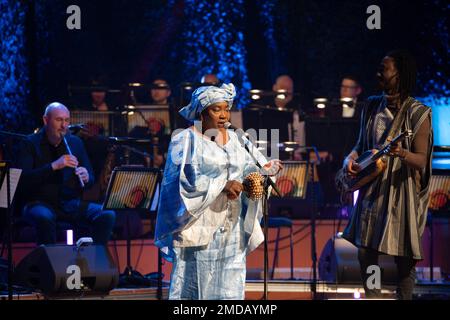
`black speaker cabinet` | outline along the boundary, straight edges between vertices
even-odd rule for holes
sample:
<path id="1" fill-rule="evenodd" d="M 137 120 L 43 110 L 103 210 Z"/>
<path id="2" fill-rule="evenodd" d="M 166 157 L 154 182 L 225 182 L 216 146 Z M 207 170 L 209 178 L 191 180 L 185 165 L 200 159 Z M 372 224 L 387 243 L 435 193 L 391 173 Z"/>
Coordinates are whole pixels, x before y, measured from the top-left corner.
<path id="1" fill-rule="evenodd" d="M 117 285 L 119 278 L 119 273 L 113 260 L 106 247 L 99 245 L 92 245 L 80 247 L 63 245 L 43 245 L 38 247 L 21 260 L 15 269 L 14 278 L 16 284 L 27 287 L 40 290 L 47 295 L 62 294 L 76 294 L 81 291 L 89 293 L 107 293 Z"/>
<path id="2" fill-rule="evenodd" d="M 361 284 L 360 267 L 358 259 L 358 248 L 345 239 L 339 237 L 335 237 L 328 240 L 321 254 L 319 261 L 319 275 L 320 279 L 328 282 L 332 282 L 340 284 Z M 384 285 L 396 285 L 397 269 L 394 261 L 394 257 L 380 254 L 378 263 L 381 268 L 381 283 Z"/>

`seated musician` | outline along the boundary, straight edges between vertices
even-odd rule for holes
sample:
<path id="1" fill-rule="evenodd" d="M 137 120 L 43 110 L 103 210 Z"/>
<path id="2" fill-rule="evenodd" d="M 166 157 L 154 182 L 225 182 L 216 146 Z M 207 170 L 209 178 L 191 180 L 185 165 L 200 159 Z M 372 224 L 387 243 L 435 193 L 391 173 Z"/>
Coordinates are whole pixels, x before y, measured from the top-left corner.
<path id="1" fill-rule="evenodd" d="M 129 136 L 134 138 L 147 139 L 151 142 L 151 145 L 143 146 L 138 146 L 137 148 L 142 151 L 149 153 L 152 158 L 148 157 L 144 157 L 144 162 L 143 164 L 147 167 L 151 166 L 156 167 L 163 167 L 164 164 L 165 154 L 167 151 L 170 140 L 170 136 L 165 133 L 165 125 L 164 120 L 152 117 L 149 117 L 146 121 L 148 126 L 136 126 L 129 132 Z M 136 157 L 132 157 L 132 162 L 133 160 Z"/>
<path id="2" fill-rule="evenodd" d="M 325 115 L 331 119 L 335 119 L 350 118 L 359 119 L 361 111 L 362 105 L 359 101 L 361 101 L 361 94 L 363 89 L 356 77 L 352 75 L 347 75 L 342 78 L 340 89 L 340 100 L 346 99 L 350 100 L 346 103 L 342 102 L 338 104 L 329 105 L 325 110 Z"/>
<path id="3" fill-rule="evenodd" d="M 359 82 L 355 76 L 350 75 L 346 75 L 342 80 L 340 90 L 340 99 L 347 98 L 352 98 L 352 105 L 344 106 L 343 104 L 342 107 L 341 116 L 344 118 L 355 118 L 359 119 L 360 111 L 361 113 L 361 108 L 358 104 L 358 98 L 361 98 L 362 88 Z"/>
<path id="4" fill-rule="evenodd" d="M 76 136 L 69 134 L 68 129 L 70 121 L 70 112 L 63 104 L 56 102 L 47 105 L 43 117 L 44 126 L 40 131 L 29 136 L 21 146 L 18 159 L 18 167 L 23 170 L 20 187 L 26 204 L 23 210 L 23 217 L 37 228 L 37 244 L 52 244 L 56 242 L 56 222 L 60 220 L 75 224 L 84 224 L 92 227 L 94 243 L 106 245 L 110 237 L 115 221 L 115 212 L 102 210 L 101 204 L 82 201 L 81 197 L 83 189 L 92 185 L 94 178 L 91 165 L 82 141 Z M 67 148 L 64 138 L 67 142 Z"/>
<path id="5" fill-rule="evenodd" d="M 286 110 L 292 110 L 292 113 L 280 112 L 270 114 L 270 117 L 276 118 L 278 128 L 288 128 L 285 124 L 287 122 L 292 124 L 292 132 L 289 134 L 286 129 L 280 130 L 280 143 L 288 140 L 292 140 L 296 142 L 300 145 L 305 145 L 305 128 L 304 115 L 298 99 L 294 99 L 294 80 L 288 75 L 284 74 L 278 76 L 273 84 L 272 89 L 275 92 L 282 90 L 287 94 L 277 95 L 273 98 L 270 104 L 273 108 L 278 108 Z M 293 157 L 294 160 L 302 160 L 301 149 L 297 148 L 294 152 Z"/>
<path id="6" fill-rule="evenodd" d="M 100 77 L 93 78 L 90 82 L 90 101 L 89 108 L 86 110 L 93 111 L 106 111 L 110 110 L 107 100 L 107 90 L 108 92 L 107 80 L 105 76 L 98 76 Z"/>
<path id="7" fill-rule="evenodd" d="M 129 133 L 130 137 L 150 140 L 152 144 L 159 145 L 153 149 L 150 145 L 146 146 L 138 146 L 137 149 L 144 152 L 149 153 L 151 157 L 145 157 L 142 162 L 138 158 L 142 159 L 142 157 L 137 155 L 132 156 L 131 159 L 132 163 L 139 164 L 143 164 L 148 167 L 150 166 L 155 167 L 163 167 L 164 161 L 164 155 L 167 151 L 170 140 L 170 136 L 164 133 L 166 125 L 162 119 L 153 117 L 145 118 L 146 126 L 135 126 Z M 171 92 L 170 87 L 167 81 L 161 78 L 157 78 L 152 81 L 150 92 L 151 101 L 153 105 L 170 105 L 169 98 L 170 100 Z"/>
<path id="8" fill-rule="evenodd" d="M 111 107 L 109 106 L 110 98 L 108 94 L 108 87 L 105 81 L 95 79 L 91 79 L 88 83 L 87 89 L 83 87 L 81 88 L 74 87 L 75 91 L 70 101 L 70 105 L 73 106 L 74 110 L 81 111 L 110 111 Z"/>
<path id="9" fill-rule="evenodd" d="M 106 102 L 106 92 L 104 89 L 98 88 L 97 89 L 93 89 L 93 91 L 91 91 L 91 99 L 92 109 L 95 111 L 106 111 L 110 110 Z"/>
<path id="10" fill-rule="evenodd" d="M 171 92 L 170 87 L 166 80 L 158 78 L 152 82 L 151 90 L 150 88 L 150 93 L 152 101 L 152 104 L 157 105 L 168 105 L 169 103 L 169 99 L 171 95 Z"/>

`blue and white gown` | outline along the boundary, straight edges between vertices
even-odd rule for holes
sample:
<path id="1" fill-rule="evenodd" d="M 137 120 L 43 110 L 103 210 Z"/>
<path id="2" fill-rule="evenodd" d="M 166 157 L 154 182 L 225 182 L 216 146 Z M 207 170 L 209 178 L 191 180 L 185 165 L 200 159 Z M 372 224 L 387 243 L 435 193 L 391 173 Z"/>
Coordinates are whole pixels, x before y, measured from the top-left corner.
<path id="1" fill-rule="evenodd" d="M 222 147 L 192 128 L 188 128 L 173 137 L 169 147 L 168 156 L 161 188 L 155 236 L 156 244 L 166 255 L 166 259 L 173 262 L 169 299 L 244 299 L 246 270 L 246 255 L 258 246 L 264 238 L 260 225 L 262 214 L 262 201 L 253 201 L 247 198 L 243 192 L 237 200 L 228 200 L 226 194 L 222 191 L 227 181 L 232 180 L 242 182 L 244 177 L 252 172 L 259 171 L 253 159 L 241 145 L 235 132 L 228 131 L 229 137 L 228 142 Z M 267 160 L 258 150 L 251 150 L 263 166 Z"/>

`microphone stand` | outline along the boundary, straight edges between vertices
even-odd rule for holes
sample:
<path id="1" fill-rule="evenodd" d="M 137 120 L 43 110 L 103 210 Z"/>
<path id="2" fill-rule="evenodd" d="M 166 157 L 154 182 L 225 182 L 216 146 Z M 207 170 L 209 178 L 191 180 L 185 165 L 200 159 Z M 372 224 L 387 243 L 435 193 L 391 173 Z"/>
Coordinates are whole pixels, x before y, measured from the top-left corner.
<path id="1" fill-rule="evenodd" d="M 263 228 L 264 236 L 264 292 L 263 299 L 268 301 L 268 217 L 268 205 L 269 187 L 272 187 L 279 196 L 281 196 L 281 194 L 275 183 L 270 176 L 266 175 L 264 181 L 264 193 L 262 201 L 264 222 Z M 248 154 L 251 156 L 258 168 L 262 169 L 263 167 L 248 148 L 250 147 L 254 148 L 253 144 L 245 137 L 242 129 L 237 129 L 235 131 Z"/>
<path id="2" fill-rule="evenodd" d="M 312 207 L 310 220 L 311 230 L 311 258 L 313 263 L 312 266 L 313 275 L 313 279 L 311 283 L 311 291 L 313 294 L 313 299 L 316 300 L 317 296 L 317 261 L 316 238 L 316 219 L 317 201 L 316 197 L 314 180 L 316 171 L 315 172 L 315 167 L 311 160 L 311 158 L 308 154 L 308 164 L 312 164 L 312 190 L 311 188 Z M 316 147 L 314 146 L 296 146 L 300 149 L 311 150 L 315 153 L 317 160 L 317 164 L 320 164 L 321 160 L 320 156 Z"/>
<path id="3" fill-rule="evenodd" d="M 131 246 L 130 229 L 129 212 L 127 212 L 125 225 L 126 231 L 126 266 L 124 270 L 120 275 L 119 280 L 119 286 L 126 286 L 145 285 L 149 286 L 153 283 L 147 277 L 142 275 L 131 266 Z M 124 153 L 122 163 L 125 167 L 130 166 L 130 154 L 133 153 L 137 154 L 143 157 L 149 157 L 153 163 L 153 156 L 128 145 L 126 140 L 121 141 L 121 137 L 109 137 L 108 140 L 112 143 L 123 149 Z M 159 248 L 158 250 L 158 258 L 157 256 L 158 264 L 157 289 L 157 299 L 162 300 L 162 258 Z"/>

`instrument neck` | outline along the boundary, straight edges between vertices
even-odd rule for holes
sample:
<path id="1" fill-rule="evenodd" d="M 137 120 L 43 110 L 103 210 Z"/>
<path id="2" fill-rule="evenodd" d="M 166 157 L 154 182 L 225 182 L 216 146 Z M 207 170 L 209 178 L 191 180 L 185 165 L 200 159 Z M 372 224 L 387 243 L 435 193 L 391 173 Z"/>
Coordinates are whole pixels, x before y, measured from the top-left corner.
<path id="1" fill-rule="evenodd" d="M 390 146 L 395 143 L 398 143 L 404 139 L 400 136 L 390 142 L 385 146 L 383 148 L 379 150 L 370 157 L 370 162 L 374 162 L 376 161 L 384 155 L 386 154 L 389 149 Z"/>

